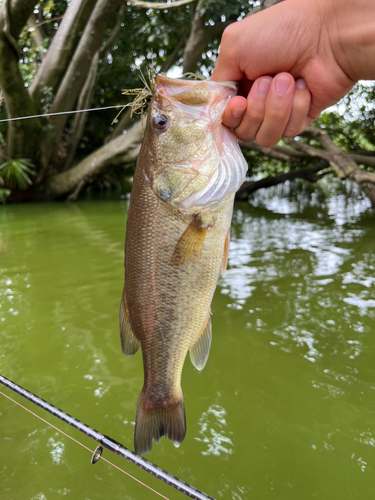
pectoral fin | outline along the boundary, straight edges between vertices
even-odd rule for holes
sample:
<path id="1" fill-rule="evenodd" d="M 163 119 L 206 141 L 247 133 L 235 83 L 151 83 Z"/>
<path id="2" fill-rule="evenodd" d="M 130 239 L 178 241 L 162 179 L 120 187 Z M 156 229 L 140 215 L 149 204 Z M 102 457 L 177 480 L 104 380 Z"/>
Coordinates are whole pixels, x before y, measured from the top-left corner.
<path id="1" fill-rule="evenodd" d="M 173 265 L 179 265 L 188 263 L 188 262 L 197 258 L 201 255 L 203 249 L 208 227 L 202 227 L 201 220 L 196 216 L 184 232 L 176 246 L 171 259 Z"/>
<path id="2" fill-rule="evenodd" d="M 139 347 L 140 343 L 133 333 L 130 325 L 129 318 L 128 309 L 126 304 L 125 293 L 123 293 L 121 302 L 120 311 L 120 329 L 121 343 L 123 354 L 130 356 L 135 354 Z"/>
<path id="3" fill-rule="evenodd" d="M 209 310 L 207 317 L 204 323 L 197 339 L 190 349 L 190 358 L 192 363 L 196 369 L 201 370 L 204 368 L 207 361 L 211 344 L 212 336 L 211 314 L 211 310 Z"/>
<path id="4" fill-rule="evenodd" d="M 229 229 L 227 234 L 224 246 L 224 251 L 223 258 L 220 269 L 223 277 L 225 276 L 225 274 L 227 267 L 229 251 L 230 243 L 230 229 Z"/>

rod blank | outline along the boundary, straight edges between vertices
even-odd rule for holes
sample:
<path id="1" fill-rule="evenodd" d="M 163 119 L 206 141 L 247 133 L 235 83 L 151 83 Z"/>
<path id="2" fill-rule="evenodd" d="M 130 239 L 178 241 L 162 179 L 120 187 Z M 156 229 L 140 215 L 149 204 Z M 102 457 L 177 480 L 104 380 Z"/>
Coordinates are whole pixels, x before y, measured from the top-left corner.
<path id="1" fill-rule="evenodd" d="M 68 424 L 92 439 L 110 451 L 122 457 L 177 490 L 189 497 L 196 500 L 213 500 L 215 499 L 171 474 L 128 449 L 120 443 L 107 436 L 104 435 L 82 422 L 42 399 L 1 375 L 0 376 L 0 383 L 46 411 Z"/>

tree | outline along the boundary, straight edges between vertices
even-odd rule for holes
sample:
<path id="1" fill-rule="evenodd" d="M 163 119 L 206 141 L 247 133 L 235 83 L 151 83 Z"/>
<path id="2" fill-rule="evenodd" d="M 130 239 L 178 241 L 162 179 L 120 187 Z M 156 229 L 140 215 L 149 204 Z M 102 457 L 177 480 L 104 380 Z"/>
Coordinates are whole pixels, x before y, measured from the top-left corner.
<path id="1" fill-rule="evenodd" d="M 222 32 L 230 24 L 282 0 L 177 0 L 165 2 L 127 0 L 3 0 L 0 7 L 0 120 L 51 113 L 62 114 L 0 123 L 0 196 L 13 201 L 44 198 L 75 199 L 89 183 L 99 184 L 105 175 L 112 182 L 130 174 L 138 154 L 142 136 L 142 127 L 125 110 L 112 128 L 113 110 L 89 113 L 63 114 L 67 112 L 114 105 L 130 99 L 121 97 L 121 89 L 139 87 L 137 66 L 141 63 L 147 68 L 165 72 L 177 63 L 184 72 L 196 72 L 208 76 L 215 62 Z M 375 138 L 373 132 L 373 110 L 362 108 L 357 117 L 349 121 L 328 113 L 298 138 L 285 140 L 273 148 L 263 148 L 255 143 L 241 145 L 249 163 L 249 173 L 263 178 L 245 182 L 237 196 L 243 200 L 254 190 L 295 178 L 302 178 L 313 182 L 325 175 L 334 174 L 341 178 L 350 178 L 360 186 L 375 208 Z M 370 96 L 371 90 L 361 89 L 347 98 L 349 105 L 359 94 Z"/>

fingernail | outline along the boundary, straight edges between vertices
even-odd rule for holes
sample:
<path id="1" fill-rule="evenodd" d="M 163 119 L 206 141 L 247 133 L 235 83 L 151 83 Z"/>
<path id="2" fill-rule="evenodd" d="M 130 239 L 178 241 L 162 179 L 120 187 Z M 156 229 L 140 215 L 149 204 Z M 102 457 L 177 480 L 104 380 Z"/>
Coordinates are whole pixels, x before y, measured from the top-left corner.
<path id="1" fill-rule="evenodd" d="M 269 91 L 271 80 L 266 78 L 261 78 L 258 84 L 258 94 L 265 97 L 266 96 L 267 96 Z"/>
<path id="2" fill-rule="evenodd" d="M 243 115 L 246 109 L 245 107 L 240 107 L 238 108 L 233 108 L 232 111 L 232 116 L 236 118 L 237 118 Z"/>
<path id="3" fill-rule="evenodd" d="M 302 90 L 305 89 L 306 89 L 307 86 L 305 80 L 302 78 L 298 78 L 295 83 L 298 88 Z"/>
<path id="4" fill-rule="evenodd" d="M 277 94 L 281 96 L 285 94 L 288 90 L 290 86 L 291 80 L 292 79 L 282 76 L 278 76 L 274 79 L 276 79 L 275 86 L 275 90 Z"/>

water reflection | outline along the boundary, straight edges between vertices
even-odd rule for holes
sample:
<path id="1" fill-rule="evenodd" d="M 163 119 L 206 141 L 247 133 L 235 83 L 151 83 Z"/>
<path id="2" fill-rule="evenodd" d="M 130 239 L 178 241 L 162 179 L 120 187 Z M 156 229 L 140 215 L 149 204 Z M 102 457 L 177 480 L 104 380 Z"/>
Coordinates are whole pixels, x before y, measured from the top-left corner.
<path id="1" fill-rule="evenodd" d="M 52 463 L 56 465 L 60 465 L 63 459 L 63 456 L 65 448 L 65 444 L 61 441 L 52 437 L 50 437 L 47 443 L 47 447 L 50 448 L 50 454 L 52 461 Z"/>
<path id="2" fill-rule="evenodd" d="M 283 187 L 270 190 L 264 196 L 256 195 L 252 201 L 253 206 L 262 207 L 268 214 L 238 207 L 234 214 L 228 270 L 225 279 L 220 282 L 222 294 L 229 298 L 227 306 L 233 309 L 248 311 L 252 317 L 246 324 L 248 328 L 264 333 L 270 330 L 276 338 L 269 343 L 289 353 L 296 348 L 307 361 L 314 362 L 330 355 L 338 349 L 337 342 L 332 343 L 332 333 L 339 341 L 341 350 L 351 360 L 361 355 L 361 338 L 370 332 L 368 321 L 361 322 L 357 315 L 374 319 L 375 295 L 375 253 L 366 253 L 357 261 L 357 251 L 361 246 L 368 247 L 368 234 L 366 230 L 348 223 L 355 221 L 369 206 L 365 199 L 358 203 L 350 203 L 350 197 L 340 195 L 324 202 L 335 225 L 321 224 L 316 217 L 289 217 L 304 209 L 321 208 L 317 197 L 298 195 L 297 200 Z M 268 303 L 266 310 L 253 308 L 259 296 L 266 296 Z M 354 331 L 359 338 L 347 338 Z M 338 314 L 332 315 L 334 309 Z"/>
<path id="3" fill-rule="evenodd" d="M 321 190 L 311 191 L 280 188 L 256 194 L 249 203 L 235 204 L 228 272 L 221 280 L 213 302 L 213 342 L 207 368 L 198 374 L 187 361 L 183 374 L 183 388 L 186 401 L 188 429 L 185 441 L 177 451 L 167 439 L 153 448 L 150 459 L 217 498 L 287 500 L 346 498 L 370 498 L 373 490 L 374 451 L 375 341 L 375 240 L 374 219 L 366 199 L 355 200 L 354 191 L 330 195 Z M 118 306 L 123 284 L 123 248 L 126 207 L 122 202 L 66 204 L 0 208 L 0 372 L 90 425 L 132 447 L 135 410 L 142 382 L 142 356 L 124 358 L 120 351 L 118 329 Z M 90 468 L 73 445 L 9 403 L 0 402 L 2 457 L 0 461 L 0 482 L 12 500 L 55 498 L 119 498 L 123 497 L 124 480 L 103 469 Z M 126 483 L 128 498 L 153 499 L 153 495 Z"/>
<path id="4" fill-rule="evenodd" d="M 218 405 L 211 405 L 206 412 L 203 413 L 199 421 L 200 431 L 201 437 L 196 437 L 195 439 L 207 445 L 207 449 L 201 452 L 204 455 L 210 455 L 219 456 L 233 453 L 233 444 L 228 434 L 231 434 L 227 427 L 226 416 L 226 410 L 222 407 Z"/>

